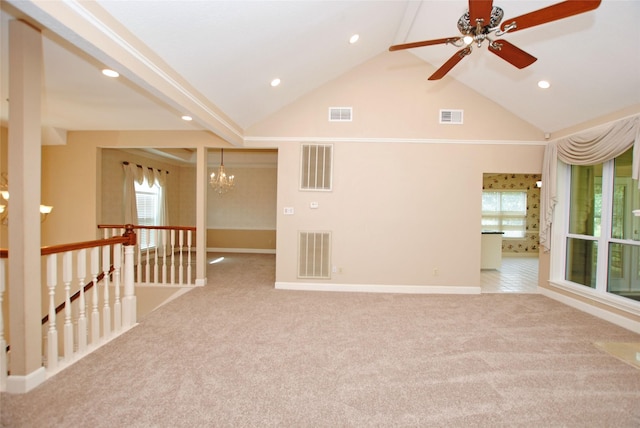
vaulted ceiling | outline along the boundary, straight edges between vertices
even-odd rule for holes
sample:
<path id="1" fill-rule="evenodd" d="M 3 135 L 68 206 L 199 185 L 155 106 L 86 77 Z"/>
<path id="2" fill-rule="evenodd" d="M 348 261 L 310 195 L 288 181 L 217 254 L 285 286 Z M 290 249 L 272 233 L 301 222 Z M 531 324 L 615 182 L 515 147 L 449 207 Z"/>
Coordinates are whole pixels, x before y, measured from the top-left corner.
<path id="1" fill-rule="evenodd" d="M 43 30 L 44 40 L 45 125 L 66 130 L 209 130 L 241 140 L 243 130 L 363 62 L 387 51 L 391 44 L 458 36 L 457 21 L 469 6 L 466 0 L 320 1 L 159 1 L 39 1 L 7 0 L 2 2 L 1 79 L 1 120 L 7 121 L 8 65 L 7 20 L 22 17 Z M 539 59 L 529 67 L 520 70 L 487 51 L 486 46 L 476 48 L 442 79 L 429 84 L 445 85 L 454 78 L 545 132 L 554 132 L 640 103 L 640 1 L 604 0 L 597 10 L 502 36 L 507 40 Z M 437 69 L 459 49 L 446 44 L 411 49 L 412 53 Z M 558 2 L 542 0 L 533 1 L 495 0 L 508 19 Z M 122 75 L 114 81 L 99 74 L 104 65 L 118 70 Z M 550 81 L 551 88 L 542 91 L 536 84 L 541 78 Z M 188 123 L 179 118 L 183 114 L 190 114 L 196 119 Z M 269 85 L 274 77 L 282 80 L 278 88 Z M 361 39 L 350 45 L 349 38 L 357 33 Z M 158 84 L 149 83 L 159 76 L 164 80 Z M 100 41 L 106 37 L 115 49 Z"/>

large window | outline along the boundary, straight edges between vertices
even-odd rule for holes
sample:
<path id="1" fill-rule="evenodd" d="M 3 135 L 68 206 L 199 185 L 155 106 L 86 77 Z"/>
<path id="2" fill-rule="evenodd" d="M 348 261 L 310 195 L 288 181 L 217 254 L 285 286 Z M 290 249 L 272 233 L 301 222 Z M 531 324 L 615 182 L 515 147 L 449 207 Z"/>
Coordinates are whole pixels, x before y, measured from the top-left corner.
<path id="1" fill-rule="evenodd" d="M 568 232 L 566 238 L 566 256 L 565 279 L 600 291 L 640 300 L 640 217 L 634 216 L 634 210 L 640 209 L 640 194 L 637 181 L 632 179 L 632 149 L 612 160 L 596 166 L 581 166 L 575 165 L 571 167 Z"/>
<path id="2" fill-rule="evenodd" d="M 162 190 L 157 181 L 150 187 L 146 177 L 141 185 L 135 182 L 136 202 L 138 217 L 138 225 L 145 226 L 156 226 L 160 225 L 161 207 L 161 196 Z M 156 237 L 157 233 L 149 233 L 150 231 L 146 229 L 141 229 L 138 238 L 141 249 L 152 248 L 157 247 Z"/>
<path id="3" fill-rule="evenodd" d="M 527 195 L 526 191 L 483 191 L 482 202 L 482 229 L 486 231 L 496 231 L 503 232 L 503 238 L 525 238 L 526 228 L 527 202 Z"/>

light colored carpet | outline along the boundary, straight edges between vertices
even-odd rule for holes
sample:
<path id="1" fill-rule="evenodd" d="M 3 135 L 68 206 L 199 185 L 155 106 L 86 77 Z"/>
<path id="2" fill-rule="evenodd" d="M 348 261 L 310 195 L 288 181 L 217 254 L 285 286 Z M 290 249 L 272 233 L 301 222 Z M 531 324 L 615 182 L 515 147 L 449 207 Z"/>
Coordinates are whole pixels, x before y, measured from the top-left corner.
<path id="1" fill-rule="evenodd" d="M 191 291 L 146 316 L 139 325 L 26 395 L 1 395 L 1 426 L 16 427 L 239 427 L 367 427 L 371 426 L 484 427 L 581 427 L 585 426 L 640 427 L 640 370 L 595 347 L 594 342 L 640 342 L 640 336 L 539 295 L 491 294 L 470 296 L 343 293 L 274 290 L 274 255 L 229 255 L 222 264 L 212 266 L 208 286 Z"/>

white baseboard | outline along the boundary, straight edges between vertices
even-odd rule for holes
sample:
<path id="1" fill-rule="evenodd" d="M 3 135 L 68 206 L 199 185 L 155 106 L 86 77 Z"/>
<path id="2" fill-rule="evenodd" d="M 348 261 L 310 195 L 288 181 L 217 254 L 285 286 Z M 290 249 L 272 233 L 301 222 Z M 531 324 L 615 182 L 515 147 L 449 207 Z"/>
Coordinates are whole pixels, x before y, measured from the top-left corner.
<path id="1" fill-rule="evenodd" d="M 6 386 L 6 392 L 14 394 L 23 394 L 28 392 L 40 385 L 46 380 L 46 370 L 43 366 L 25 376 L 15 375 L 8 375 Z"/>
<path id="2" fill-rule="evenodd" d="M 634 332 L 640 334 L 640 323 L 631 319 L 607 310 L 573 298 L 566 295 L 544 287 L 538 287 L 539 293 L 567 305 L 597 317 Z"/>
<path id="3" fill-rule="evenodd" d="M 206 251 L 209 252 L 235 253 L 244 253 L 265 254 L 276 254 L 276 249 L 262 249 L 240 248 L 222 248 L 214 247 L 212 248 L 207 248 Z"/>
<path id="4" fill-rule="evenodd" d="M 417 285 L 389 285 L 367 284 L 339 284 L 284 282 L 276 282 L 274 288 L 284 290 L 316 291 L 351 292 L 382 293 L 421 294 L 481 294 L 481 288 L 470 286 L 439 286 Z"/>

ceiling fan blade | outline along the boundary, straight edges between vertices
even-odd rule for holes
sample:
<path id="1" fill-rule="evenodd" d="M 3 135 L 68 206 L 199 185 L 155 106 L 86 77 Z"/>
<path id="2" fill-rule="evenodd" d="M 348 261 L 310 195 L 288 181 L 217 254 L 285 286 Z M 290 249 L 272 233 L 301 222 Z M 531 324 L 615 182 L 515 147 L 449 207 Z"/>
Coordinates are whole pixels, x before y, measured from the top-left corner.
<path id="1" fill-rule="evenodd" d="M 451 43 L 455 42 L 461 37 L 452 37 L 448 38 L 445 38 L 416 42 L 394 45 L 389 48 L 389 51 L 394 51 L 413 48 L 433 45 Z"/>
<path id="2" fill-rule="evenodd" d="M 469 0 L 469 13 L 470 21 L 471 25 L 475 27 L 477 19 L 483 19 L 483 25 L 481 26 L 489 25 L 491 14 L 493 7 L 493 0 Z"/>
<path id="3" fill-rule="evenodd" d="M 493 53 L 520 69 L 527 67 L 538 59 L 505 40 L 500 40 L 494 42 L 489 45 L 489 51 Z M 499 49 L 495 48 L 499 46 Z"/>
<path id="4" fill-rule="evenodd" d="M 445 63 L 434 73 L 427 80 L 438 80 L 445 76 L 452 68 L 466 56 L 470 54 L 472 50 L 468 47 L 465 47 L 457 52 Z"/>
<path id="5" fill-rule="evenodd" d="M 501 30 L 505 31 L 505 28 L 515 22 L 515 27 L 509 30 L 511 32 L 516 31 L 558 20 L 593 10 L 599 7 L 601 0 L 591 0 L 583 1 L 571 0 L 555 4 L 508 20 L 504 20 L 501 26 Z"/>

